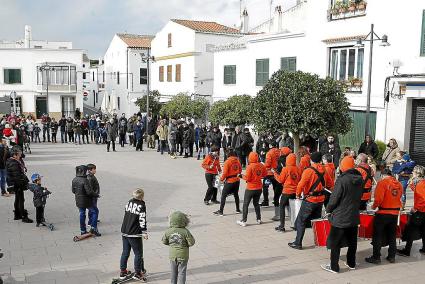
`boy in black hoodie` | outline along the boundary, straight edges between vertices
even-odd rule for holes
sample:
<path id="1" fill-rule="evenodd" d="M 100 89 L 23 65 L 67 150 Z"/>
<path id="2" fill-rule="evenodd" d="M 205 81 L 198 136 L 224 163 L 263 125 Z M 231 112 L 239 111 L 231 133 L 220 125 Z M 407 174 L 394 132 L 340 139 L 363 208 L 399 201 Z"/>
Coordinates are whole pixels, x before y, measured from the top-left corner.
<path id="1" fill-rule="evenodd" d="M 44 208 L 46 204 L 46 200 L 48 196 L 52 193 L 46 189 L 48 188 L 46 188 L 41 186 L 41 177 L 38 173 L 34 173 L 31 177 L 32 182 L 29 186 L 29 190 L 34 193 L 33 200 L 34 206 L 36 209 L 36 227 L 39 227 L 41 225 L 46 226 L 45 222 L 44 213 Z"/>

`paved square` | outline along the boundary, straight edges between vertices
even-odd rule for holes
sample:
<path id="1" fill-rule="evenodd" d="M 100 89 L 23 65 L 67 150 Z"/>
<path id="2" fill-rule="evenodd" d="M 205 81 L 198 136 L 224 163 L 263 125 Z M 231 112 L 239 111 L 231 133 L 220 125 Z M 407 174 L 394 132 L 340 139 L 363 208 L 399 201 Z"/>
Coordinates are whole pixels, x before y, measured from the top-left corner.
<path id="1" fill-rule="evenodd" d="M 193 159 L 180 159 L 172 160 L 166 155 L 162 156 L 155 151 L 136 152 L 131 147 L 117 148 L 118 152 L 106 153 L 106 146 L 92 145 L 77 146 L 70 144 L 32 144 L 33 153 L 26 158 L 28 173 L 39 172 L 44 178 L 43 182 L 54 194 L 47 200 L 46 219 L 56 225 L 56 230 L 51 232 L 44 228 L 36 228 L 34 224 L 26 224 L 13 220 L 13 198 L 0 198 L 0 247 L 6 255 L 0 261 L 0 273 L 6 283 L 86 283 L 108 283 L 118 274 L 121 249 L 120 229 L 124 207 L 135 187 L 141 186 L 145 188 L 150 239 L 144 242 L 144 257 L 150 283 L 169 283 L 168 247 L 161 244 L 161 237 L 167 226 L 167 217 L 171 210 L 178 209 L 190 214 L 192 223 L 190 229 L 196 240 L 196 244 L 190 251 L 188 283 L 380 283 L 425 283 L 425 257 L 418 253 L 419 242 L 413 248 L 414 255 L 409 258 L 397 257 L 395 265 L 384 262 L 378 266 L 366 264 L 363 259 L 371 253 L 370 241 L 359 241 L 358 258 L 358 270 L 352 271 L 342 268 L 340 274 L 331 274 L 320 269 L 320 264 L 328 262 L 329 253 L 323 248 L 314 248 L 311 230 L 307 230 L 302 252 L 288 248 L 287 243 L 294 238 L 294 232 L 276 233 L 272 222 L 273 208 L 262 210 L 264 225 L 255 225 L 255 218 L 251 208 L 248 218 L 249 227 L 241 228 L 234 223 L 240 216 L 234 214 L 234 202 L 229 198 L 225 208 L 225 217 L 212 216 L 217 206 L 206 206 L 202 203 L 206 187 L 200 162 Z M 70 185 L 75 173 L 74 166 L 90 162 L 97 165 L 102 197 L 99 201 L 100 219 L 99 229 L 103 237 L 74 243 L 71 238 L 79 232 L 78 213 Z M 35 211 L 32 205 L 32 193 L 26 192 L 26 205 L 31 218 L 35 218 Z M 240 190 L 243 196 L 244 182 Z M 128 268 L 132 268 L 132 256 Z M 382 253 L 386 257 L 386 248 Z"/>

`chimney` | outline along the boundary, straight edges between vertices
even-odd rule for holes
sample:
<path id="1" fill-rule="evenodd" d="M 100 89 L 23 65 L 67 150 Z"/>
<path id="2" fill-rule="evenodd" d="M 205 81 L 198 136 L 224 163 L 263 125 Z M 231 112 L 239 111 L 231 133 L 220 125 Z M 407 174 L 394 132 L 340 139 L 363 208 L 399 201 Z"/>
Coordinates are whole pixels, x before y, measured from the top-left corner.
<path id="1" fill-rule="evenodd" d="M 24 41 L 25 45 L 24 43 L 25 48 L 31 48 L 30 43 L 32 39 L 31 30 L 31 26 L 27 25 L 25 25 L 25 30 Z"/>
<path id="2" fill-rule="evenodd" d="M 247 34 L 249 31 L 249 18 L 248 13 L 246 8 L 245 8 L 241 16 L 241 27 L 240 31 Z"/>
<path id="3" fill-rule="evenodd" d="M 283 26 L 283 15 L 282 8 L 279 4 L 279 6 L 276 6 L 275 11 L 273 22 L 274 32 L 279 33 L 281 33 L 283 29 L 282 24 Z"/>

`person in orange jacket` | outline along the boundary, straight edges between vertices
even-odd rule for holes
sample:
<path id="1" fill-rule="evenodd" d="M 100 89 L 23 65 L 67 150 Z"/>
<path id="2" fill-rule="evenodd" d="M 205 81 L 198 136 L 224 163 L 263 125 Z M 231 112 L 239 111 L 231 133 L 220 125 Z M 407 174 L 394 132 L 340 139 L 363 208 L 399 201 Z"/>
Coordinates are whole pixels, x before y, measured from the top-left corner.
<path id="1" fill-rule="evenodd" d="M 259 206 L 268 207 L 269 205 L 269 185 L 272 184 L 274 193 L 273 203 L 275 208 L 275 216 L 271 219 L 278 222 L 279 218 L 279 199 L 282 191 L 282 187 L 280 183 L 274 178 L 273 171 L 277 169 L 280 152 L 277 146 L 278 146 L 276 142 L 272 142 L 270 145 L 271 147 L 266 155 L 266 159 L 264 165 L 267 171 L 267 175 L 263 182 L 263 201 Z"/>
<path id="2" fill-rule="evenodd" d="M 304 146 L 302 146 L 299 151 L 299 155 L 301 158 L 300 157 L 299 169 L 301 173 L 307 168 L 310 167 L 311 161 L 311 157 L 308 148 Z"/>
<path id="3" fill-rule="evenodd" d="M 364 193 L 363 191 L 362 201 L 360 205 L 360 210 L 362 211 L 367 210 L 367 205 L 369 201 L 371 198 L 373 182 L 373 178 L 374 178 L 372 170 L 367 162 L 368 161 L 368 157 L 365 153 L 361 153 L 357 156 L 356 161 L 356 166 L 357 164 L 356 170 L 358 170 L 361 174 L 363 178 L 364 184 L 363 182 Z"/>
<path id="4" fill-rule="evenodd" d="M 381 249 L 383 245 L 384 239 L 388 241 L 389 246 L 387 260 L 391 263 L 395 263 L 396 248 L 396 236 L 398 216 L 399 216 L 402 204 L 401 201 L 401 196 L 403 191 L 403 187 L 399 181 L 394 177 L 393 177 L 390 169 L 384 169 L 382 172 L 382 178 L 377 185 L 374 192 L 374 202 L 372 206 L 373 210 L 378 209 L 375 215 L 373 223 L 373 235 L 372 239 L 373 251 L 373 256 L 365 258 L 366 263 L 379 264 L 381 261 Z"/>
<path id="5" fill-rule="evenodd" d="M 261 195 L 262 187 L 262 179 L 267 176 L 267 171 L 264 165 L 259 162 L 259 155 L 255 152 L 251 152 L 248 158 L 249 164 L 246 170 L 245 175 L 240 176 L 246 181 L 247 185 L 245 192 L 244 198 L 243 209 L 243 214 L 242 219 L 236 223 L 244 228 L 246 226 L 248 211 L 248 207 L 252 199 L 257 219 L 257 224 L 261 224 L 261 215 L 259 201 Z"/>
<path id="6" fill-rule="evenodd" d="M 299 182 L 301 177 L 301 173 L 296 165 L 296 155 L 292 153 L 287 156 L 285 164 L 286 165 L 279 174 L 274 171 L 274 177 L 279 183 L 283 185 L 283 189 L 282 194 L 280 198 L 279 215 L 280 219 L 280 225 L 274 229 L 280 232 L 285 232 L 285 207 L 289 205 L 289 199 L 295 199 L 297 186 Z"/>
<path id="7" fill-rule="evenodd" d="M 218 189 L 214 186 L 215 178 L 221 170 L 219 158 L 219 147 L 212 146 L 210 152 L 203 161 L 202 166 L 205 170 L 205 177 L 208 188 L 204 200 L 205 205 L 209 205 L 210 201 L 215 204 L 221 203 L 217 201 L 217 193 Z"/>
<path id="8" fill-rule="evenodd" d="M 332 181 L 330 185 L 331 186 L 326 189 L 330 191 L 326 191 L 325 192 L 325 197 L 324 205 L 325 209 L 327 205 L 328 204 L 331 193 L 332 192 L 329 192 L 333 190 L 335 182 L 336 174 L 335 164 L 333 163 L 333 159 L 332 155 L 328 153 L 328 154 L 323 155 L 322 160 L 322 164 L 323 162 L 326 171 L 330 177 Z"/>
<path id="9" fill-rule="evenodd" d="M 332 180 L 325 170 L 324 166 L 321 163 L 322 157 L 320 152 L 315 152 L 311 154 L 311 159 L 312 165 L 303 171 L 300 182 L 298 184 L 296 191 L 296 197 L 301 199 L 301 194 L 303 194 L 304 198 L 299 212 L 297 217 L 295 226 L 296 226 L 297 235 L 295 241 L 288 243 L 288 246 L 295 249 L 302 249 L 302 242 L 307 224 L 310 220 L 320 218 L 325 197 L 323 188 L 331 186 Z"/>
<path id="10" fill-rule="evenodd" d="M 410 256 L 410 254 L 414 238 L 415 233 L 419 232 L 422 238 L 422 247 L 419 251 L 420 253 L 425 254 L 425 167 L 418 165 L 414 167 L 412 174 L 413 175 L 410 181 L 409 187 L 414 193 L 414 205 L 411 211 L 411 215 L 407 224 L 405 230 L 403 234 L 403 240 L 406 241 L 406 245 L 404 249 L 397 250 L 397 254 L 406 257 Z"/>
<path id="11" fill-rule="evenodd" d="M 227 196 L 234 195 L 236 208 L 236 213 L 241 213 L 240 208 L 239 192 L 240 180 L 239 176 L 242 171 L 242 167 L 239 159 L 236 153 L 231 147 L 226 150 L 226 155 L 227 159 L 224 163 L 223 167 L 223 171 L 219 181 L 224 182 L 223 192 L 222 192 L 220 206 L 219 210 L 214 212 L 213 214 L 219 216 L 224 216 L 223 212 Z"/>

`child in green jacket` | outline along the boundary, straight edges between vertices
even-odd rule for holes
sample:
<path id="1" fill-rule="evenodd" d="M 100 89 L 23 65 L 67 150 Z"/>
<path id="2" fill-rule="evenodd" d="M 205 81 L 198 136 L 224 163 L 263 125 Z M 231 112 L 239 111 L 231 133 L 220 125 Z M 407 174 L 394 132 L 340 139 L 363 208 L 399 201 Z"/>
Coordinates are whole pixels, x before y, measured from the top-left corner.
<path id="1" fill-rule="evenodd" d="M 195 244 L 195 240 L 190 231 L 186 228 L 189 224 L 189 219 L 187 215 L 179 211 L 175 211 L 169 216 L 170 227 L 165 233 L 162 239 L 163 244 L 170 246 L 170 250 L 171 276 L 171 284 L 182 284 L 186 283 L 186 275 L 187 265 L 189 258 L 189 248 Z"/>

